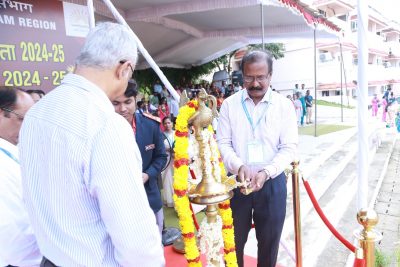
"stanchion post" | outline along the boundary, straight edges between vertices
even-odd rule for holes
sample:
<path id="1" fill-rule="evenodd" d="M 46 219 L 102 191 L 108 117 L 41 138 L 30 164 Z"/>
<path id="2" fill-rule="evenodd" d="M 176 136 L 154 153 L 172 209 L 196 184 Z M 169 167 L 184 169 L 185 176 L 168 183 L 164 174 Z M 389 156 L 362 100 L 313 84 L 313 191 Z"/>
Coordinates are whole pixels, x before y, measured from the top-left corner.
<path id="1" fill-rule="evenodd" d="M 373 229 L 378 222 L 378 215 L 374 210 L 370 209 L 361 209 L 357 214 L 357 219 L 359 223 L 364 228 L 355 232 L 355 236 L 358 238 L 360 247 L 363 249 L 363 253 L 366 263 L 366 267 L 375 267 L 375 242 L 381 240 L 382 236 L 379 232 Z"/>
<path id="2" fill-rule="evenodd" d="M 301 221 L 300 212 L 299 189 L 299 172 L 298 167 L 299 163 L 300 162 L 296 161 L 291 163 L 292 167 L 292 181 L 293 201 L 294 223 L 295 236 L 296 258 L 296 267 L 302 267 L 302 255 L 301 232 Z"/>

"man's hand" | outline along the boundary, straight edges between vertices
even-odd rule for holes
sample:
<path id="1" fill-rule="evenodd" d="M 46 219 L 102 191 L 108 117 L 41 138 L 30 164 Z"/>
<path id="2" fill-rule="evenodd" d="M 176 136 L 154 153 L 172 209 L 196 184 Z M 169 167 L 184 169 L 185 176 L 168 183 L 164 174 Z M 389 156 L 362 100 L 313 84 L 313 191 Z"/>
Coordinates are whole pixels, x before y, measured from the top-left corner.
<path id="1" fill-rule="evenodd" d="M 266 172 L 264 171 L 259 171 L 251 181 L 251 183 L 250 188 L 251 188 L 253 192 L 259 191 L 263 186 L 266 180 L 269 178 Z"/>
<path id="2" fill-rule="evenodd" d="M 237 178 L 239 179 L 239 182 L 243 182 L 242 183 L 246 181 L 246 182 L 250 182 L 251 178 L 250 176 L 250 172 L 249 168 L 245 165 L 242 165 L 239 169 Z"/>
<path id="3" fill-rule="evenodd" d="M 149 175 L 146 173 L 142 173 L 143 184 L 145 184 L 149 179 Z"/>
<path id="4" fill-rule="evenodd" d="M 242 165 L 239 169 L 237 177 L 240 183 L 245 183 L 246 185 L 247 186 L 242 186 L 240 191 L 244 194 L 248 194 L 246 190 L 249 184 L 250 186 L 251 178 L 251 173 L 249 169 L 246 165 Z"/>

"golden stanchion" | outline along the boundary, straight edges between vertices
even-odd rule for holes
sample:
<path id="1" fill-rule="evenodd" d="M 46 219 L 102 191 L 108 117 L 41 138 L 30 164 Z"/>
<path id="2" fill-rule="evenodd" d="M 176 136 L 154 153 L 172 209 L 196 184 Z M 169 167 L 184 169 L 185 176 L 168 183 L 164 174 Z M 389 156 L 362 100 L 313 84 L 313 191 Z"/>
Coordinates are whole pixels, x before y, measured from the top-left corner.
<path id="1" fill-rule="evenodd" d="M 299 163 L 300 162 L 296 161 L 291 163 L 292 167 L 292 181 L 293 197 L 293 201 L 294 223 L 295 237 L 296 259 L 296 267 L 301 267 L 302 265 L 302 255 L 301 232 L 301 223 L 300 212 L 299 189 L 299 172 L 298 167 Z"/>
<path id="2" fill-rule="evenodd" d="M 363 249 L 363 253 L 366 263 L 366 267 L 371 267 L 375 266 L 375 242 L 381 240 L 382 236 L 379 232 L 373 229 L 378 222 L 378 215 L 374 210 L 370 209 L 361 209 L 357 214 L 357 219 L 359 223 L 364 228 L 357 231 L 355 231 L 355 235 L 359 241 L 359 246 Z"/>

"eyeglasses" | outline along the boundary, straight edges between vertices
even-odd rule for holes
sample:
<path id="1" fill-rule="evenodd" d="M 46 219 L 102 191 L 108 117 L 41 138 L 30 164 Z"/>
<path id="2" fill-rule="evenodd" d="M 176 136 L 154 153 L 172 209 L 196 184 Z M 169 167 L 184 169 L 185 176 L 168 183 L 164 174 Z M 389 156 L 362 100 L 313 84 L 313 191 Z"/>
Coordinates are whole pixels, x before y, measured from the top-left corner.
<path id="1" fill-rule="evenodd" d="M 0 108 L 5 111 L 13 114 L 16 115 L 19 120 L 22 121 L 24 120 L 24 116 L 10 109 L 6 108 L 2 107 L 4 108 Z"/>
<path id="2" fill-rule="evenodd" d="M 254 81 L 255 79 L 258 83 L 262 83 L 266 81 L 267 81 L 267 80 L 269 76 L 270 75 L 263 75 L 261 76 L 255 76 L 257 77 L 249 76 L 244 76 L 243 78 L 244 82 L 249 83 L 255 82 Z"/>
<path id="3" fill-rule="evenodd" d="M 132 76 L 131 76 L 133 79 L 134 70 L 131 64 L 129 64 L 130 69 L 131 67 L 132 72 Z M 128 61 L 124 60 L 122 60 L 118 63 L 123 64 L 127 62 Z"/>

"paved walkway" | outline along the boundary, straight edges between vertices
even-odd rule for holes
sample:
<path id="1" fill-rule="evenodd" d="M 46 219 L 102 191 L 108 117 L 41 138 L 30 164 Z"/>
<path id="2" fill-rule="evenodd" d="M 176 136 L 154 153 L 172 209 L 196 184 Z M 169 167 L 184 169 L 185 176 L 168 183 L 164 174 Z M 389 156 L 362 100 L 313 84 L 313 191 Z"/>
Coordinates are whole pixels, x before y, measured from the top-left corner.
<path id="1" fill-rule="evenodd" d="M 385 260 L 391 264 L 387 266 L 400 267 L 400 139 L 397 139 L 388 165 L 387 172 L 383 179 L 375 205 L 375 210 L 378 214 L 379 218 L 378 224 L 376 228 L 382 235 L 382 241 L 378 242 L 377 247 L 383 254 Z"/>
<path id="2" fill-rule="evenodd" d="M 316 137 L 304 135 L 300 135 L 299 149 L 300 168 L 304 177 L 308 180 L 323 210 L 332 223 L 348 240 L 352 241 L 353 231 L 359 227 L 355 217 L 357 211 L 356 206 L 357 177 L 356 158 L 358 140 L 356 122 L 356 109 L 343 109 L 343 123 L 340 108 L 318 106 L 318 123 L 325 124 L 339 124 L 353 126 L 352 128 Z M 300 182 L 300 192 L 301 214 L 303 237 L 303 266 L 345 266 L 349 251 L 333 237 L 316 213 L 304 189 L 302 182 Z M 394 221 L 385 222 L 400 212 L 400 194 L 394 193 L 391 199 L 387 194 L 373 192 L 386 172 L 387 163 L 393 163 L 394 159 L 389 160 L 393 147 L 394 141 L 397 135 L 393 129 L 386 129 L 384 124 L 377 118 L 368 117 L 368 131 L 371 163 L 369 174 L 369 201 L 378 194 L 378 200 L 377 209 L 381 207 L 392 214 L 382 217 L 380 222 L 385 228 L 389 224 L 395 228 L 395 224 L 390 223 Z M 293 222 L 291 192 L 291 182 L 288 181 L 288 192 L 287 216 L 282 237 L 283 242 L 293 254 L 294 250 Z M 245 249 L 245 253 L 250 256 L 256 257 L 257 249 L 254 231 L 252 231 Z M 278 260 L 280 266 L 296 266 L 282 245 Z M 389 235 L 398 241 L 399 226 L 397 222 L 397 230 L 393 229 Z M 400 191 L 400 174 L 392 178 L 397 181 L 396 188 Z M 381 195 L 387 202 L 383 204 L 379 204 Z M 391 244 L 396 241 L 386 241 Z M 400 172 L 400 166 L 396 169 Z M 391 170 L 389 166 L 388 175 Z M 386 185 L 386 181 L 381 184 Z"/>

